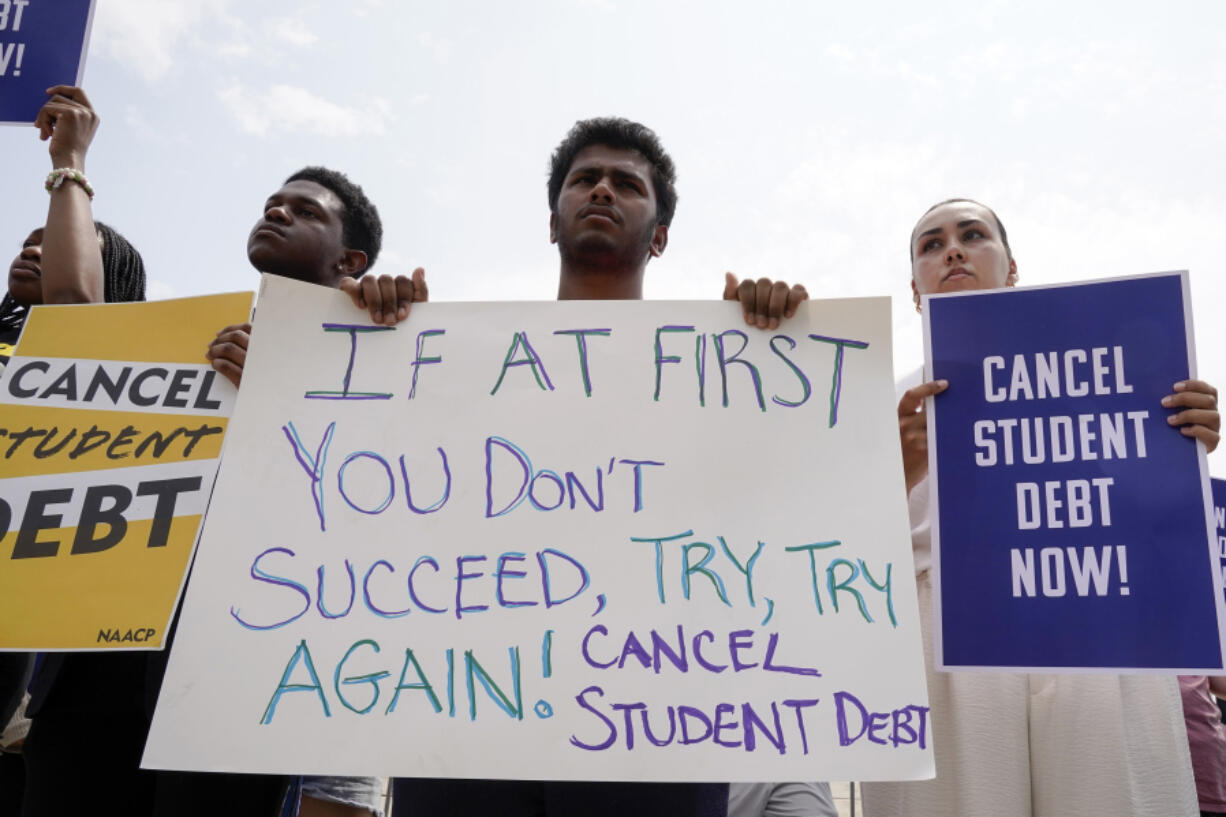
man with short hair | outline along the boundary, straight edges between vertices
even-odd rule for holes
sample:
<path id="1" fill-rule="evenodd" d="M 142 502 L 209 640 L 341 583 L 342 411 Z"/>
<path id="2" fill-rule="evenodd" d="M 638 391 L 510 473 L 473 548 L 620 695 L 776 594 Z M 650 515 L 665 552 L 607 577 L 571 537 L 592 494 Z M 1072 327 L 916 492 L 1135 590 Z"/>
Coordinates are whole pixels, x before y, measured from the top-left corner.
<path id="1" fill-rule="evenodd" d="M 600 118 L 578 121 L 551 156 L 548 185 L 550 240 L 558 246 L 560 261 L 558 299 L 641 300 L 644 272 L 649 260 L 664 253 L 677 200 L 674 165 L 655 133 L 643 125 L 621 118 Z M 535 815 L 577 817 L 724 817 L 728 804 L 728 784 L 553 781 L 512 781 L 403 778 L 394 781 L 393 817 L 463 817 Z M 807 297 L 803 287 L 768 281 L 738 283 L 730 274 L 724 298 L 741 301 L 747 323 L 764 327 L 794 313 L 796 306 Z"/>
<path id="2" fill-rule="evenodd" d="M 642 125 L 622 119 L 606 118 L 579 121 L 551 156 L 548 186 L 551 242 L 557 244 L 560 257 L 558 299 L 641 299 L 644 273 L 649 260 L 664 253 L 676 204 L 675 167 L 654 133 Z"/>
<path id="3" fill-rule="evenodd" d="M 170 815 L 246 815 L 266 817 L 275 813 L 286 787 L 285 776 L 139 770 L 139 747 L 147 730 L 164 672 L 168 650 L 156 653 L 48 654 L 31 689 L 30 712 L 35 714 L 34 735 L 26 756 L 34 785 L 27 787 L 23 814 L 33 815 L 83 812 Z M 359 187 L 337 172 L 312 166 L 295 173 L 265 203 L 262 216 L 248 238 L 248 258 L 258 270 L 345 290 L 356 300 L 363 290 L 357 279 L 376 261 L 383 230 L 376 210 Z M 378 809 L 379 782 L 372 778 L 307 778 L 300 817 L 316 814 L 368 814 Z M 387 313 L 382 309 L 371 317 L 377 322 L 406 318 L 410 304 L 427 298 L 423 271 L 418 269 L 412 277 L 383 275 L 371 283 L 386 294 Z M 244 324 L 224 328 L 211 343 L 207 354 L 215 369 L 237 384 L 241 378 L 251 326 Z M 117 749 L 104 765 L 97 756 L 97 745 Z M 95 785 L 98 766 L 108 770 L 105 786 Z"/>
<path id="4" fill-rule="evenodd" d="M 551 156 L 548 186 L 551 242 L 558 244 L 561 262 L 558 299 L 642 299 L 642 284 L 647 262 L 663 253 L 677 202 L 675 166 L 654 132 L 642 125 L 622 118 L 596 118 L 577 122 Z M 764 329 L 776 329 L 782 319 L 792 317 L 798 304 L 808 297 L 804 287 L 764 278 L 739 280 L 728 272 L 723 298 L 740 302 L 746 323 Z"/>
<path id="5" fill-rule="evenodd" d="M 247 245 L 248 259 L 258 271 L 343 290 L 365 309 L 367 303 L 373 322 L 393 324 L 407 317 L 411 303 L 428 299 L 423 269 L 418 268 L 411 278 L 401 275 L 362 276 L 374 265 L 381 248 L 382 226 L 379 214 L 362 189 L 342 173 L 322 167 L 307 167 L 289 176 L 281 188 L 265 201 L 262 215 L 250 232 Z M 373 778 L 305 777 L 301 782 L 300 817 L 315 815 L 366 815 L 378 810 L 383 781 Z M 227 797 L 226 788 L 240 785 L 250 793 L 243 810 L 255 814 L 272 814 L 267 804 L 271 795 L 274 809 L 284 787 L 283 777 L 255 775 L 229 776 L 223 782 L 214 775 L 179 773 L 179 800 Z M 223 328 L 211 343 L 207 355 L 215 370 L 240 385 L 252 325 L 248 323 Z"/>
<path id="6" fill-rule="evenodd" d="M 307 167 L 291 175 L 280 189 L 266 199 L 262 216 L 248 236 L 248 259 L 258 271 L 343 290 L 360 306 L 368 308 L 373 322 L 393 324 L 407 317 L 411 304 L 428 300 L 424 271 L 416 268 L 411 278 L 403 275 L 362 276 L 373 266 L 381 249 L 382 225 L 377 210 L 361 189 L 342 173 L 322 167 Z M 252 325 L 246 323 L 224 328 L 210 344 L 207 355 L 215 370 L 239 385 Z"/>

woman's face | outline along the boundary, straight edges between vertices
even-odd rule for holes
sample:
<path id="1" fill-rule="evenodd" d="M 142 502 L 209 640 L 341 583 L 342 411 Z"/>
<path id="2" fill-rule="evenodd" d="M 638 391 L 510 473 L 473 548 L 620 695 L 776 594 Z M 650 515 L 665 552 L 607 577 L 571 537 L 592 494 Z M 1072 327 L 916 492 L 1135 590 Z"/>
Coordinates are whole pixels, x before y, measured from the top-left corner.
<path id="1" fill-rule="evenodd" d="M 916 295 L 989 289 L 1015 285 L 1016 267 L 1002 240 L 994 217 L 988 209 L 974 202 L 954 201 L 937 207 L 925 215 L 915 227 L 912 234 L 913 272 L 912 288 Z"/>
<path id="2" fill-rule="evenodd" d="M 23 243 L 21 252 L 13 261 L 10 267 L 8 282 L 8 290 L 11 297 L 20 304 L 29 306 L 42 304 L 43 298 L 41 279 L 41 246 L 43 238 L 43 228 L 33 230 Z"/>

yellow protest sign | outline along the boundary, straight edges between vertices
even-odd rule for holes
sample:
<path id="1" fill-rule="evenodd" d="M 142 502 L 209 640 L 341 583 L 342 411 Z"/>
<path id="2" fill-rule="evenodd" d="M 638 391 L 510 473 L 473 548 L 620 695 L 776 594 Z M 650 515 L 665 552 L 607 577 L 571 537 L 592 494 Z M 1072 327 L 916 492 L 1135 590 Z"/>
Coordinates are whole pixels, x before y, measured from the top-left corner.
<path id="1" fill-rule="evenodd" d="M 32 309 L 11 360 L 0 376 L 0 618 L 0 650 L 160 649 L 178 599 L 210 493 L 226 426 L 237 391 L 210 367 L 203 353 L 218 328 L 248 320 L 252 293 L 237 293 L 149 303 L 36 307 Z"/>

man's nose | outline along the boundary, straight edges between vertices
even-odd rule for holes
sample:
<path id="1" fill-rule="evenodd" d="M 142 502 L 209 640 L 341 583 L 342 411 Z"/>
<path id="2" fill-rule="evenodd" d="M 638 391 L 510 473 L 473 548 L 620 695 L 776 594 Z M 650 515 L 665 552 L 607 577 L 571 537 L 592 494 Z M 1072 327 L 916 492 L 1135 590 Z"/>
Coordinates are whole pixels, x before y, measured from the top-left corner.
<path id="1" fill-rule="evenodd" d="M 34 244 L 23 248 L 19 257 L 25 260 L 40 261 L 41 259 L 41 244 Z"/>
<path id="2" fill-rule="evenodd" d="M 266 209 L 264 216 L 267 221 L 277 222 L 284 224 L 289 224 L 291 220 L 288 207 L 285 205 L 276 205 Z"/>
<path id="3" fill-rule="evenodd" d="M 614 196 L 613 189 L 607 178 L 603 177 L 593 186 L 591 193 L 591 201 L 594 203 L 603 203 L 608 204 L 614 202 Z"/>

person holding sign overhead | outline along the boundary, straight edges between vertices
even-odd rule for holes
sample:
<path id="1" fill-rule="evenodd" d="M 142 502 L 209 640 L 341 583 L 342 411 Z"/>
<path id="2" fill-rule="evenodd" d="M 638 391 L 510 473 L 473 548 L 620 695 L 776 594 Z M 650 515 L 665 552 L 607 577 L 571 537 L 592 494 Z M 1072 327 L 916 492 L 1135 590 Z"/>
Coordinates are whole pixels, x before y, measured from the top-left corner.
<path id="1" fill-rule="evenodd" d="M 0 304 L 0 367 L 9 359 L 30 305 L 135 301 L 144 300 L 145 276 L 142 259 L 132 246 L 112 228 L 94 222 L 91 205 L 93 190 L 84 173 L 86 155 L 100 121 L 83 89 L 58 85 L 47 90 L 50 99 L 39 112 L 35 126 L 39 128 L 41 140 L 48 141 L 52 167 L 45 184 L 50 200 L 45 226 L 32 230 L 10 267 L 7 289 Z"/>
<path id="2" fill-rule="evenodd" d="M 865 813 L 871 817 L 943 815 L 1026 817 L 1061 814 L 1196 815 L 1198 811 L 1176 678 L 1147 675 L 1059 675 L 933 672 L 932 601 L 927 432 L 923 403 L 951 386 L 944 380 L 922 383 L 916 373 L 899 401 L 898 414 L 926 655 L 937 777 L 931 781 L 864 784 Z M 921 217 L 911 235 L 912 289 L 918 311 L 922 295 L 1015 286 L 1019 274 L 1003 224 L 992 209 L 972 200 L 954 199 L 936 204 Z M 1162 400 L 1170 425 L 1213 450 L 1219 439 L 1220 420 L 1214 388 L 1199 380 L 1185 380 Z"/>
<path id="3" fill-rule="evenodd" d="M 32 305 L 144 301 L 146 275 L 140 254 L 116 231 L 92 219 L 93 189 L 85 175 L 85 160 L 100 120 L 83 89 L 58 85 L 47 90 L 49 98 L 34 121 L 42 140 L 47 141 L 52 167 L 44 185 L 50 197 L 46 225 L 31 232 L 10 267 L 8 291 L 0 305 L 0 366 L 6 363 Z M 26 713 L 34 722 L 22 748 L 27 771 L 23 814 L 59 813 L 73 802 L 64 782 L 68 778 L 87 792 L 91 781 L 109 780 L 113 774 L 136 770 L 143 745 L 144 729 L 133 729 L 125 710 L 140 707 L 139 686 L 134 691 L 127 681 L 144 674 L 145 656 L 139 653 L 98 655 L 53 653 L 45 655 L 31 686 Z M 25 656 L 5 653 L 4 662 L 21 661 Z M 98 698 L 109 699 L 110 707 L 97 707 Z M 96 802 L 91 796 L 82 806 Z"/>

